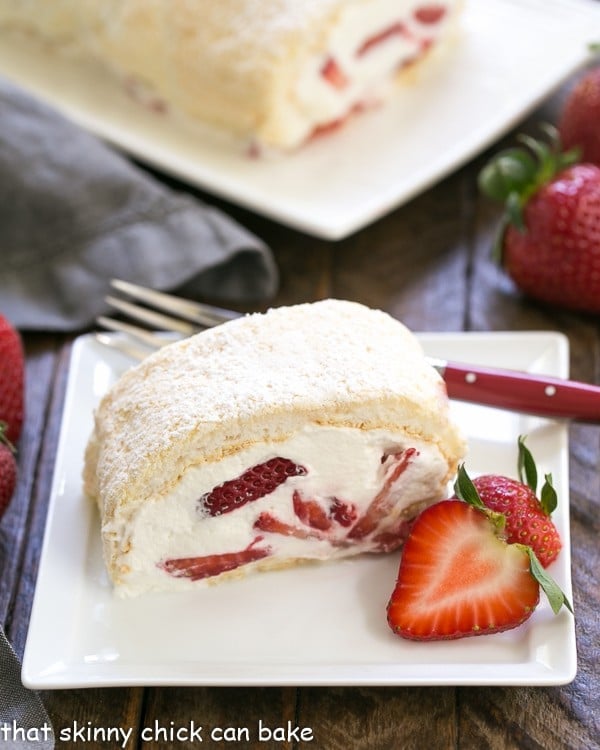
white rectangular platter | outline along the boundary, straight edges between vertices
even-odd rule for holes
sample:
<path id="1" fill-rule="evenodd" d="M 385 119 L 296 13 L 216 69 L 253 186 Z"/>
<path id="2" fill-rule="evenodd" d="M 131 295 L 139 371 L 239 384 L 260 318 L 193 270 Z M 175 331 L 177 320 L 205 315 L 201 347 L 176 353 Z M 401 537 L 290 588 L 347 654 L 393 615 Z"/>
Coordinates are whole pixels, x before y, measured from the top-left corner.
<path id="1" fill-rule="evenodd" d="M 298 152 L 282 158 L 251 159 L 225 139 L 190 130 L 172 118 L 149 111 L 126 94 L 118 82 L 94 66 L 49 54 L 41 45 L 21 39 L 0 38 L 0 72 L 46 100 L 75 121 L 148 164 L 221 197 L 304 232 L 328 239 L 338 240 L 371 223 L 426 189 L 488 146 L 526 114 L 588 58 L 588 44 L 597 40 L 600 23 L 600 4 L 591 0 L 466 0 L 458 37 L 444 54 L 432 59 L 418 74 L 404 78 L 395 97 L 388 105 L 353 118 L 345 127 L 329 137 L 319 138 Z"/>
<path id="2" fill-rule="evenodd" d="M 115 599 L 101 560 L 98 511 L 82 494 L 81 477 L 84 447 L 92 426 L 92 413 L 97 402 L 130 362 L 120 353 L 99 345 L 92 336 L 83 336 L 74 343 L 42 554 L 21 675 L 26 686 L 39 689 L 129 685 L 545 685 L 569 683 L 576 675 L 575 619 L 564 609 L 555 617 L 545 599 L 522 627 L 500 634 L 447 642 L 419 644 L 395 636 L 386 624 L 385 608 L 396 577 L 399 553 L 275 571 L 187 593 L 151 595 L 133 600 Z M 571 599 L 569 523 L 568 442 L 567 424 L 453 401 L 452 407 L 468 438 L 467 466 L 472 475 L 490 471 L 515 475 L 517 435 L 525 434 L 542 472 L 552 471 L 561 502 L 554 516 L 565 546 L 550 571 Z M 420 336 L 428 355 L 468 362 L 506 367 L 566 377 L 568 373 L 568 347 L 565 337 L 554 333 L 424 334 Z"/>

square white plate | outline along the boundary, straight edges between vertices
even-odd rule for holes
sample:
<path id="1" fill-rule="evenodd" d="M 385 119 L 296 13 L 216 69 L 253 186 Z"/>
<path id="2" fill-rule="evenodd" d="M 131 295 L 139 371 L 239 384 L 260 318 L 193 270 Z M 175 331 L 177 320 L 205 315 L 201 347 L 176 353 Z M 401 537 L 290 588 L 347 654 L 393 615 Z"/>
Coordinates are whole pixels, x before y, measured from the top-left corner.
<path id="1" fill-rule="evenodd" d="M 3 37 L 0 44 L 0 72 L 41 96 L 83 126 L 140 159 L 201 188 L 295 228 L 328 239 L 341 239 L 389 212 L 446 175 L 497 139 L 588 58 L 587 44 L 597 40 L 600 23 L 600 4 L 585 0 L 466 0 L 460 33 L 450 49 L 401 84 L 402 90 L 387 106 L 356 117 L 333 136 L 318 139 L 290 157 L 260 160 L 250 159 L 225 140 L 190 131 L 172 119 L 150 112 L 127 96 L 118 83 L 93 66 L 51 56 L 35 43 Z"/>
<path id="2" fill-rule="evenodd" d="M 520 628 L 500 634 L 443 643 L 418 644 L 396 637 L 387 626 L 385 608 L 396 578 L 399 553 L 271 572 L 191 592 L 154 595 L 123 601 L 114 597 L 101 560 L 98 514 L 82 493 L 81 478 L 84 447 L 92 426 L 92 412 L 100 397 L 129 364 L 124 355 L 101 346 L 90 336 L 83 336 L 74 344 L 44 541 L 22 671 L 23 683 L 32 689 L 129 685 L 373 685 L 562 684 L 574 679 L 576 664 L 574 619 L 565 609 L 554 617 L 545 597 L 530 619 Z M 571 599 L 567 428 L 565 424 L 457 402 L 451 404 L 469 439 L 468 467 L 472 474 L 491 471 L 515 475 L 517 435 L 525 434 L 542 472 L 552 471 L 561 502 L 554 516 L 565 547 L 550 571 Z M 569 353 L 565 337 L 555 333 L 425 334 L 420 336 L 429 355 L 508 367 L 566 377 Z"/>

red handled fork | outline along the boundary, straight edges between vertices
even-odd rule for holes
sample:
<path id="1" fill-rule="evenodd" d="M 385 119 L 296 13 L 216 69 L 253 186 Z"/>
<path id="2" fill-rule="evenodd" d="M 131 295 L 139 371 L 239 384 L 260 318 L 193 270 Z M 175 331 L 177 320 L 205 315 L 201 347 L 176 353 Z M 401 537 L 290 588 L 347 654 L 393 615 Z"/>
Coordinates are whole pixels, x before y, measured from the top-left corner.
<path id="1" fill-rule="evenodd" d="M 512 370 L 484 367 L 437 359 L 427 358 L 444 378 L 450 398 L 546 417 L 600 423 L 600 386 L 559 378 Z M 167 331 L 179 339 L 241 316 L 237 312 L 177 297 L 119 280 L 112 280 L 111 287 L 143 305 L 111 296 L 105 299 L 115 309 L 157 331 Z M 126 335 L 119 338 L 98 332 L 97 337 L 102 343 L 119 349 L 135 359 L 142 359 L 154 350 L 173 340 L 135 325 L 101 315 L 97 322 L 104 327 Z"/>

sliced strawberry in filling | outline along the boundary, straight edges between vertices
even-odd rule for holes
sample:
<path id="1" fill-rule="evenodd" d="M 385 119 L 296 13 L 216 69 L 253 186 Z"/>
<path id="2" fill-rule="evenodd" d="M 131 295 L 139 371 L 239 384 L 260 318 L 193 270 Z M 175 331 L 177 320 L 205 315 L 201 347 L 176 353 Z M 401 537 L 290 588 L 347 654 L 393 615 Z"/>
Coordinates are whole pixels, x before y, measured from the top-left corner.
<path id="1" fill-rule="evenodd" d="M 223 483 L 202 496 L 199 501 L 200 508 L 210 515 L 215 516 L 230 512 L 271 493 L 290 477 L 306 474 L 306 469 L 287 458 L 277 457 L 257 465 L 244 472 L 241 476 Z"/>
<path id="2" fill-rule="evenodd" d="M 327 122 L 325 122 L 315 126 L 308 137 L 307 141 L 311 141 L 322 136 L 325 136 L 343 127 L 348 119 L 355 114 L 360 113 L 369 108 L 373 108 L 374 104 L 363 102 L 358 102 L 350 108 L 350 110 L 340 117 Z"/>
<path id="3" fill-rule="evenodd" d="M 394 485 L 419 453 L 416 448 L 383 455 L 381 460 L 385 467 L 383 486 L 359 519 L 356 505 L 334 497 L 304 497 L 299 489 L 291 489 L 291 506 L 298 523 L 283 521 L 270 511 L 261 511 L 253 524 L 254 531 L 308 540 L 325 541 L 336 547 L 349 545 L 370 536 L 375 551 L 387 552 L 397 548 L 406 539 L 412 521 L 401 518 L 391 527 L 386 528 L 385 521 L 396 501 Z M 307 474 L 306 468 L 286 458 L 277 457 L 251 468 L 235 479 L 222 483 L 201 498 L 204 508 L 213 516 L 227 513 L 271 493 L 289 477 Z M 269 546 L 258 546 L 264 537 L 259 535 L 244 549 L 226 553 L 168 559 L 160 563 L 160 567 L 172 576 L 187 578 L 193 581 L 218 575 L 271 555 L 274 550 Z"/>
<path id="4" fill-rule="evenodd" d="M 333 498 L 329 513 L 332 519 L 338 524 L 343 527 L 349 527 L 355 522 L 358 516 L 357 508 L 353 504 L 342 501 L 337 498 Z"/>
<path id="5" fill-rule="evenodd" d="M 418 453 L 415 448 L 410 448 L 390 456 L 384 459 L 389 460 L 391 466 L 386 477 L 382 488 L 368 507 L 366 512 L 351 529 L 348 535 L 350 539 L 362 539 L 376 530 L 382 520 L 389 512 L 393 504 L 392 487 L 399 478 L 406 470 Z"/>
<path id="6" fill-rule="evenodd" d="M 324 534 L 315 529 L 305 528 L 284 522 L 267 512 L 262 512 L 254 523 L 254 528 L 260 531 L 303 539 L 325 539 Z"/>
<path id="7" fill-rule="evenodd" d="M 357 516 L 357 511 L 354 505 L 343 502 L 336 498 L 327 498 L 324 502 L 330 506 L 326 511 L 321 503 L 314 499 L 304 499 L 299 491 L 294 491 L 292 501 L 294 513 L 302 525 L 292 524 L 282 521 L 271 513 L 265 512 L 261 513 L 254 524 L 254 528 L 261 531 L 289 536 L 302 539 L 311 539 L 326 540 L 335 545 L 340 544 L 340 539 L 336 537 L 335 525 L 346 527 L 352 524 Z"/>
<path id="8" fill-rule="evenodd" d="M 346 87 L 350 81 L 334 58 L 328 57 L 322 67 L 320 73 L 332 86 L 338 89 L 342 89 Z"/>
<path id="9" fill-rule="evenodd" d="M 331 528 L 332 523 L 331 519 L 320 504 L 315 500 L 305 500 L 298 491 L 294 491 L 293 496 L 293 506 L 296 516 L 306 525 L 319 530 L 325 531 Z"/>
<path id="10" fill-rule="evenodd" d="M 446 16 L 447 9 L 445 5 L 433 3 L 421 6 L 415 10 L 414 15 L 415 19 L 422 24 L 431 25 L 438 23 Z"/>
<path id="11" fill-rule="evenodd" d="M 373 551 L 387 553 L 395 550 L 402 546 L 408 537 L 414 521 L 414 517 L 408 518 L 401 518 L 394 528 L 390 529 L 378 534 L 373 537 L 373 543 L 377 546 Z M 413 514 L 409 509 L 406 513 L 416 517 L 418 510 Z M 420 510 L 423 504 L 418 504 Z"/>
<path id="12" fill-rule="evenodd" d="M 272 551 L 270 547 L 260 547 L 254 546 L 263 540 L 263 536 L 257 536 L 245 549 L 235 552 L 193 557 L 177 558 L 165 560 L 158 565 L 173 577 L 187 578 L 193 581 L 215 576 L 269 556 Z"/>
<path id="13" fill-rule="evenodd" d="M 362 43 L 362 44 L 356 51 L 355 56 L 359 57 L 363 56 L 371 51 L 380 44 L 387 41 L 392 38 L 397 36 L 407 38 L 411 38 L 412 36 L 406 25 L 402 22 L 396 22 L 380 32 L 370 37 Z"/>

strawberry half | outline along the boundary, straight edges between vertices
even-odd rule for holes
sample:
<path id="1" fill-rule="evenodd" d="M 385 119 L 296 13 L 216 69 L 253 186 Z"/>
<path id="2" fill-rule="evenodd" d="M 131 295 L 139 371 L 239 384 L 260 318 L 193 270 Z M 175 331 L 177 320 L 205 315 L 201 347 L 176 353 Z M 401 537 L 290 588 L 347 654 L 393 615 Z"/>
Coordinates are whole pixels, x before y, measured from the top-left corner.
<path id="1" fill-rule="evenodd" d="M 520 544 L 508 544 L 504 537 L 504 517 L 500 513 L 456 499 L 449 499 L 430 506 L 417 517 L 403 548 L 397 581 L 387 607 L 388 622 L 392 630 L 402 637 L 415 640 L 444 640 L 502 632 L 519 626 L 531 616 L 539 601 L 539 588 L 542 587 L 555 614 L 565 605 L 572 613 L 572 606 L 555 582 L 544 570 L 530 547 Z"/>
<path id="2" fill-rule="evenodd" d="M 423 511 L 415 523 L 403 549 L 398 579 L 388 607 L 388 622 L 395 632 L 407 638 L 421 640 L 453 639 L 503 631 L 518 626 L 530 617 L 539 602 L 539 584 L 530 573 L 529 558 L 524 550 L 514 545 L 508 545 L 498 536 L 496 527 L 482 512 L 460 500 L 448 500 L 436 504 Z"/>
<path id="3" fill-rule="evenodd" d="M 214 488 L 199 499 L 200 507 L 210 515 L 214 516 L 230 512 L 234 510 L 269 494 L 290 477 L 306 474 L 305 468 L 284 457 L 276 457 L 252 467 L 236 478 L 229 480 Z"/>
<path id="4" fill-rule="evenodd" d="M 557 496 L 552 484 L 552 475 L 546 474 L 539 500 L 536 494 L 537 490 L 537 470 L 532 454 L 526 446 L 524 437 L 520 436 L 518 441 L 519 457 L 518 463 L 519 480 L 500 475 L 491 474 L 483 475 L 474 479 L 471 484 L 463 469 L 459 473 L 455 487 L 456 495 L 464 499 L 465 494 L 472 493 L 474 488 L 481 502 L 488 508 L 504 515 L 506 523 L 505 530 L 506 540 L 510 543 L 521 543 L 531 547 L 543 567 L 548 567 L 558 556 L 562 547 L 560 535 L 550 516 L 557 504 Z"/>

